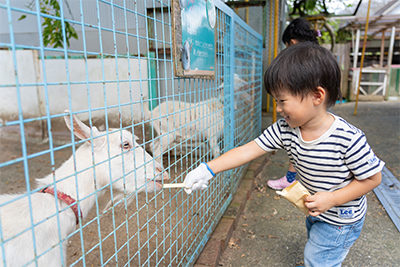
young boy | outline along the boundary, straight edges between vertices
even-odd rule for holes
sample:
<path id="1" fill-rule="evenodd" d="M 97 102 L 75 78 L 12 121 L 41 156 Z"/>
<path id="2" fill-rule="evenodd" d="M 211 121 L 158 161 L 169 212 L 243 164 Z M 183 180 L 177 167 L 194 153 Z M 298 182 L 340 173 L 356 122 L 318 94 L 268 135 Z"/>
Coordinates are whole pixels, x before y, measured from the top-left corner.
<path id="1" fill-rule="evenodd" d="M 304 42 L 287 48 L 280 53 L 267 69 L 264 79 L 267 90 L 277 100 L 277 111 L 284 117 L 267 128 L 258 138 L 242 146 L 233 149 L 207 163 L 202 163 L 187 175 L 184 182 L 186 187 L 185 191 L 189 194 L 194 190 L 207 188 L 209 180 L 217 173 L 240 166 L 270 151 L 284 149 L 297 172 L 299 182 L 307 188 L 312 195 L 305 199 L 305 205 L 309 210 L 309 215 L 306 219 L 308 239 L 304 252 L 305 266 L 339 266 L 346 256 L 350 248 L 359 236 L 363 225 L 367 207 L 365 194 L 380 184 L 382 170 L 384 163 L 374 155 L 362 131 L 351 125 L 343 119 L 326 111 L 329 107 L 333 106 L 340 95 L 340 70 L 335 59 L 328 50 L 310 42 Z"/>
<path id="2" fill-rule="evenodd" d="M 313 43 L 318 44 L 318 32 L 312 29 L 310 23 L 306 19 L 302 18 L 297 18 L 290 22 L 284 31 L 282 37 L 282 41 L 286 47 L 300 43 L 308 41 Z M 267 185 L 271 188 L 277 190 L 283 189 L 289 186 L 295 181 L 296 177 L 296 171 L 291 162 L 289 162 L 289 166 L 286 175 L 278 179 L 272 180 L 268 180 Z"/>

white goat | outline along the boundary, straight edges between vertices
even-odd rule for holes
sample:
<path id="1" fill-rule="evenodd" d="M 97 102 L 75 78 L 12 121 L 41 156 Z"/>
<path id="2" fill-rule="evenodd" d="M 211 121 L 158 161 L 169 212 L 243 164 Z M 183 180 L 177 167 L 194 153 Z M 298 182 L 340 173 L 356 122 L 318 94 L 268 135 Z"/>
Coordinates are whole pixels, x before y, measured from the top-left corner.
<path id="1" fill-rule="evenodd" d="M 160 137 L 154 141 L 154 150 L 152 146 L 153 157 L 159 160 L 161 155 L 170 147 L 185 140 L 193 140 L 193 138 L 203 140 L 207 140 L 213 156 L 216 157 L 220 155 L 220 148 L 217 141 L 222 137 L 224 128 L 224 117 L 223 92 L 224 82 L 218 87 L 218 91 L 222 91 L 219 96 L 202 101 L 193 103 L 173 100 L 161 103 L 150 112 L 147 100 L 144 103 L 144 116 L 146 120 L 149 120 L 154 130 Z M 235 92 L 247 84 L 247 82 L 241 79 L 238 74 L 234 74 L 234 82 Z M 243 98 L 243 93 L 239 96 Z"/>
<path id="2" fill-rule="evenodd" d="M 213 98 L 208 100 L 195 103 L 176 101 L 172 101 L 164 102 L 159 105 L 150 112 L 145 104 L 144 107 L 146 119 L 150 120 L 155 131 L 160 137 L 154 141 L 153 157 L 158 158 L 171 146 L 184 140 L 191 140 L 195 139 L 202 140 L 208 140 L 209 145 L 214 157 L 220 155 L 220 149 L 218 144 L 218 140 L 222 135 L 224 122 L 223 105 L 218 98 Z"/>
<path id="3" fill-rule="evenodd" d="M 136 137 L 126 130 L 110 129 L 111 133 L 107 137 L 104 132 L 99 132 L 95 127 L 91 129 L 73 115 L 73 130 L 70 124 L 70 117 L 64 116 L 65 121 L 69 129 L 80 139 L 89 139 L 92 131 L 93 139 L 80 146 L 73 155 L 51 174 L 41 179 L 37 179 L 38 187 L 43 189 L 30 195 L 20 194 L 0 195 L 0 223 L 2 238 L 0 245 L 0 265 L 2 266 L 5 258 L 6 266 L 34 265 L 35 254 L 39 266 L 62 266 L 62 254 L 65 266 L 66 256 L 65 240 L 67 236 L 74 231 L 79 220 L 78 213 L 84 219 L 95 202 L 95 198 L 103 193 L 94 191 L 104 188 L 112 182 L 112 188 L 119 193 L 113 201 L 140 191 L 154 191 L 159 190 L 163 187 L 156 179 L 168 179 L 168 175 L 136 141 Z M 58 202 L 55 201 L 54 190 L 54 179 L 55 179 Z M 34 241 L 36 245 L 36 251 L 34 251 Z M 74 204 L 76 199 L 79 205 Z M 5 253 L 3 255 L 3 245 Z"/>

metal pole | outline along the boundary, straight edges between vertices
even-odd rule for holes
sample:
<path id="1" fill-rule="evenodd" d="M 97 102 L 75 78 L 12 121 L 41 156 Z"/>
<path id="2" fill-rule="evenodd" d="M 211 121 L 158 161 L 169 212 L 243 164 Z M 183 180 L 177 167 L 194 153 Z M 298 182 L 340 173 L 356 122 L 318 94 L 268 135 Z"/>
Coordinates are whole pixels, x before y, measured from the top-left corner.
<path id="1" fill-rule="evenodd" d="M 359 96 L 361 79 L 362 77 L 362 70 L 364 61 L 365 51 L 367 40 L 368 30 L 369 20 L 370 8 L 371 4 L 371 0 L 369 0 L 368 3 L 368 7 L 366 21 L 364 37 L 363 42 L 363 46 L 361 58 L 360 69 L 359 77 L 358 82 L 357 90 L 355 107 L 354 111 L 354 115 L 357 115 L 357 111 Z"/>
<path id="2" fill-rule="evenodd" d="M 278 30 L 279 22 L 278 18 L 279 14 L 279 0 L 275 0 L 274 13 L 274 58 L 277 56 L 278 52 L 278 46 L 279 42 L 278 37 Z M 277 121 L 276 102 L 274 98 L 273 100 L 273 119 L 272 117 L 273 122 L 275 122 Z"/>
<path id="3" fill-rule="evenodd" d="M 272 37 L 273 27 L 272 29 L 273 21 L 273 4 L 272 0 L 270 0 L 270 6 L 269 4 L 270 9 L 269 16 L 269 36 L 268 55 L 268 65 L 271 63 L 272 59 L 272 45 L 273 45 L 272 41 Z M 267 94 L 267 112 L 271 111 L 270 110 L 270 96 L 271 95 Z"/>
<path id="4" fill-rule="evenodd" d="M 245 12 L 245 21 L 248 25 L 249 19 L 249 7 L 246 7 Z M 249 2 L 249 0 L 245 0 L 245 2 Z"/>
<path id="5" fill-rule="evenodd" d="M 265 1 L 265 5 L 263 7 L 263 16 L 262 14 L 263 22 L 262 28 L 263 36 L 263 48 L 266 48 L 266 37 L 267 21 L 267 0 L 263 0 Z"/>

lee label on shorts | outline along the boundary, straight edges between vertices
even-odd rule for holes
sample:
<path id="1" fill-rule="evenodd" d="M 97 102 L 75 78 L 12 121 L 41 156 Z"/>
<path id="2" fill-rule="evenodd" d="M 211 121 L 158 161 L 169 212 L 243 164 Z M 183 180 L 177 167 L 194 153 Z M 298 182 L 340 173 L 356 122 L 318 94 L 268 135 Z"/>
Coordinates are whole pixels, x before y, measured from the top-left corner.
<path id="1" fill-rule="evenodd" d="M 347 208 L 339 208 L 338 211 L 339 214 L 338 214 L 340 218 L 348 218 L 346 219 L 353 218 L 355 216 L 354 207 L 349 207 Z"/>

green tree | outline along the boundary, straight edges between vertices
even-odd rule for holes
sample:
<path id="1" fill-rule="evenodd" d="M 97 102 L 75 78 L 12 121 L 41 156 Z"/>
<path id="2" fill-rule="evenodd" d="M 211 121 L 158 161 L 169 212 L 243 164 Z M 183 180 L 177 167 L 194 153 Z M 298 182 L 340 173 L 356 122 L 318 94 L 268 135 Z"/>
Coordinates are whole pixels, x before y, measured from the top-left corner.
<path id="1" fill-rule="evenodd" d="M 43 14 L 47 14 L 58 18 L 53 18 L 43 17 L 42 27 L 43 27 L 42 35 L 43 37 L 43 44 L 46 46 L 50 45 L 54 48 L 60 47 L 64 47 L 64 36 L 63 38 L 64 31 L 63 31 L 61 14 L 59 2 L 58 0 L 40 0 L 40 12 Z M 65 34 L 65 40 L 68 47 L 70 46 L 70 39 L 73 38 L 78 39 L 78 35 L 72 25 L 68 22 L 64 20 Z M 32 11 L 34 7 L 34 0 L 28 6 Z M 19 20 L 25 19 L 27 15 L 22 15 Z M 68 3 L 66 2 L 67 6 L 68 8 Z"/>
<path id="2" fill-rule="evenodd" d="M 319 14 L 323 14 L 327 15 L 329 14 L 327 8 L 325 1 L 326 0 L 291 0 L 290 2 L 289 0 L 289 5 L 290 11 L 289 16 L 293 16 L 297 15 L 301 17 Z"/>
<path id="3" fill-rule="evenodd" d="M 335 15 L 330 13 L 328 8 L 329 4 L 332 4 L 332 0 L 288 0 L 289 12 L 289 17 L 293 18 L 298 17 L 304 17 L 309 20 L 316 30 L 319 30 L 321 34 L 320 43 L 330 44 L 332 50 L 335 42 L 342 42 L 347 40 L 348 36 L 348 32 L 341 31 L 339 37 L 337 33 L 339 25 L 335 22 L 326 18 Z M 345 0 L 341 3 L 348 7 L 352 6 L 351 1 Z"/>
<path id="4" fill-rule="evenodd" d="M 289 16 L 295 16 L 295 15 L 303 17 L 305 16 L 320 15 L 330 16 L 334 14 L 329 13 L 329 6 L 331 6 L 338 2 L 338 0 L 289 0 L 288 3 L 290 10 Z M 343 6 L 349 7 L 353 6 L 354 1 L 350 0 L 344 0 L 340 1 Z M 357 10 L 361 3 L 361 0 L 359 0 L 356 10 Z"/>

